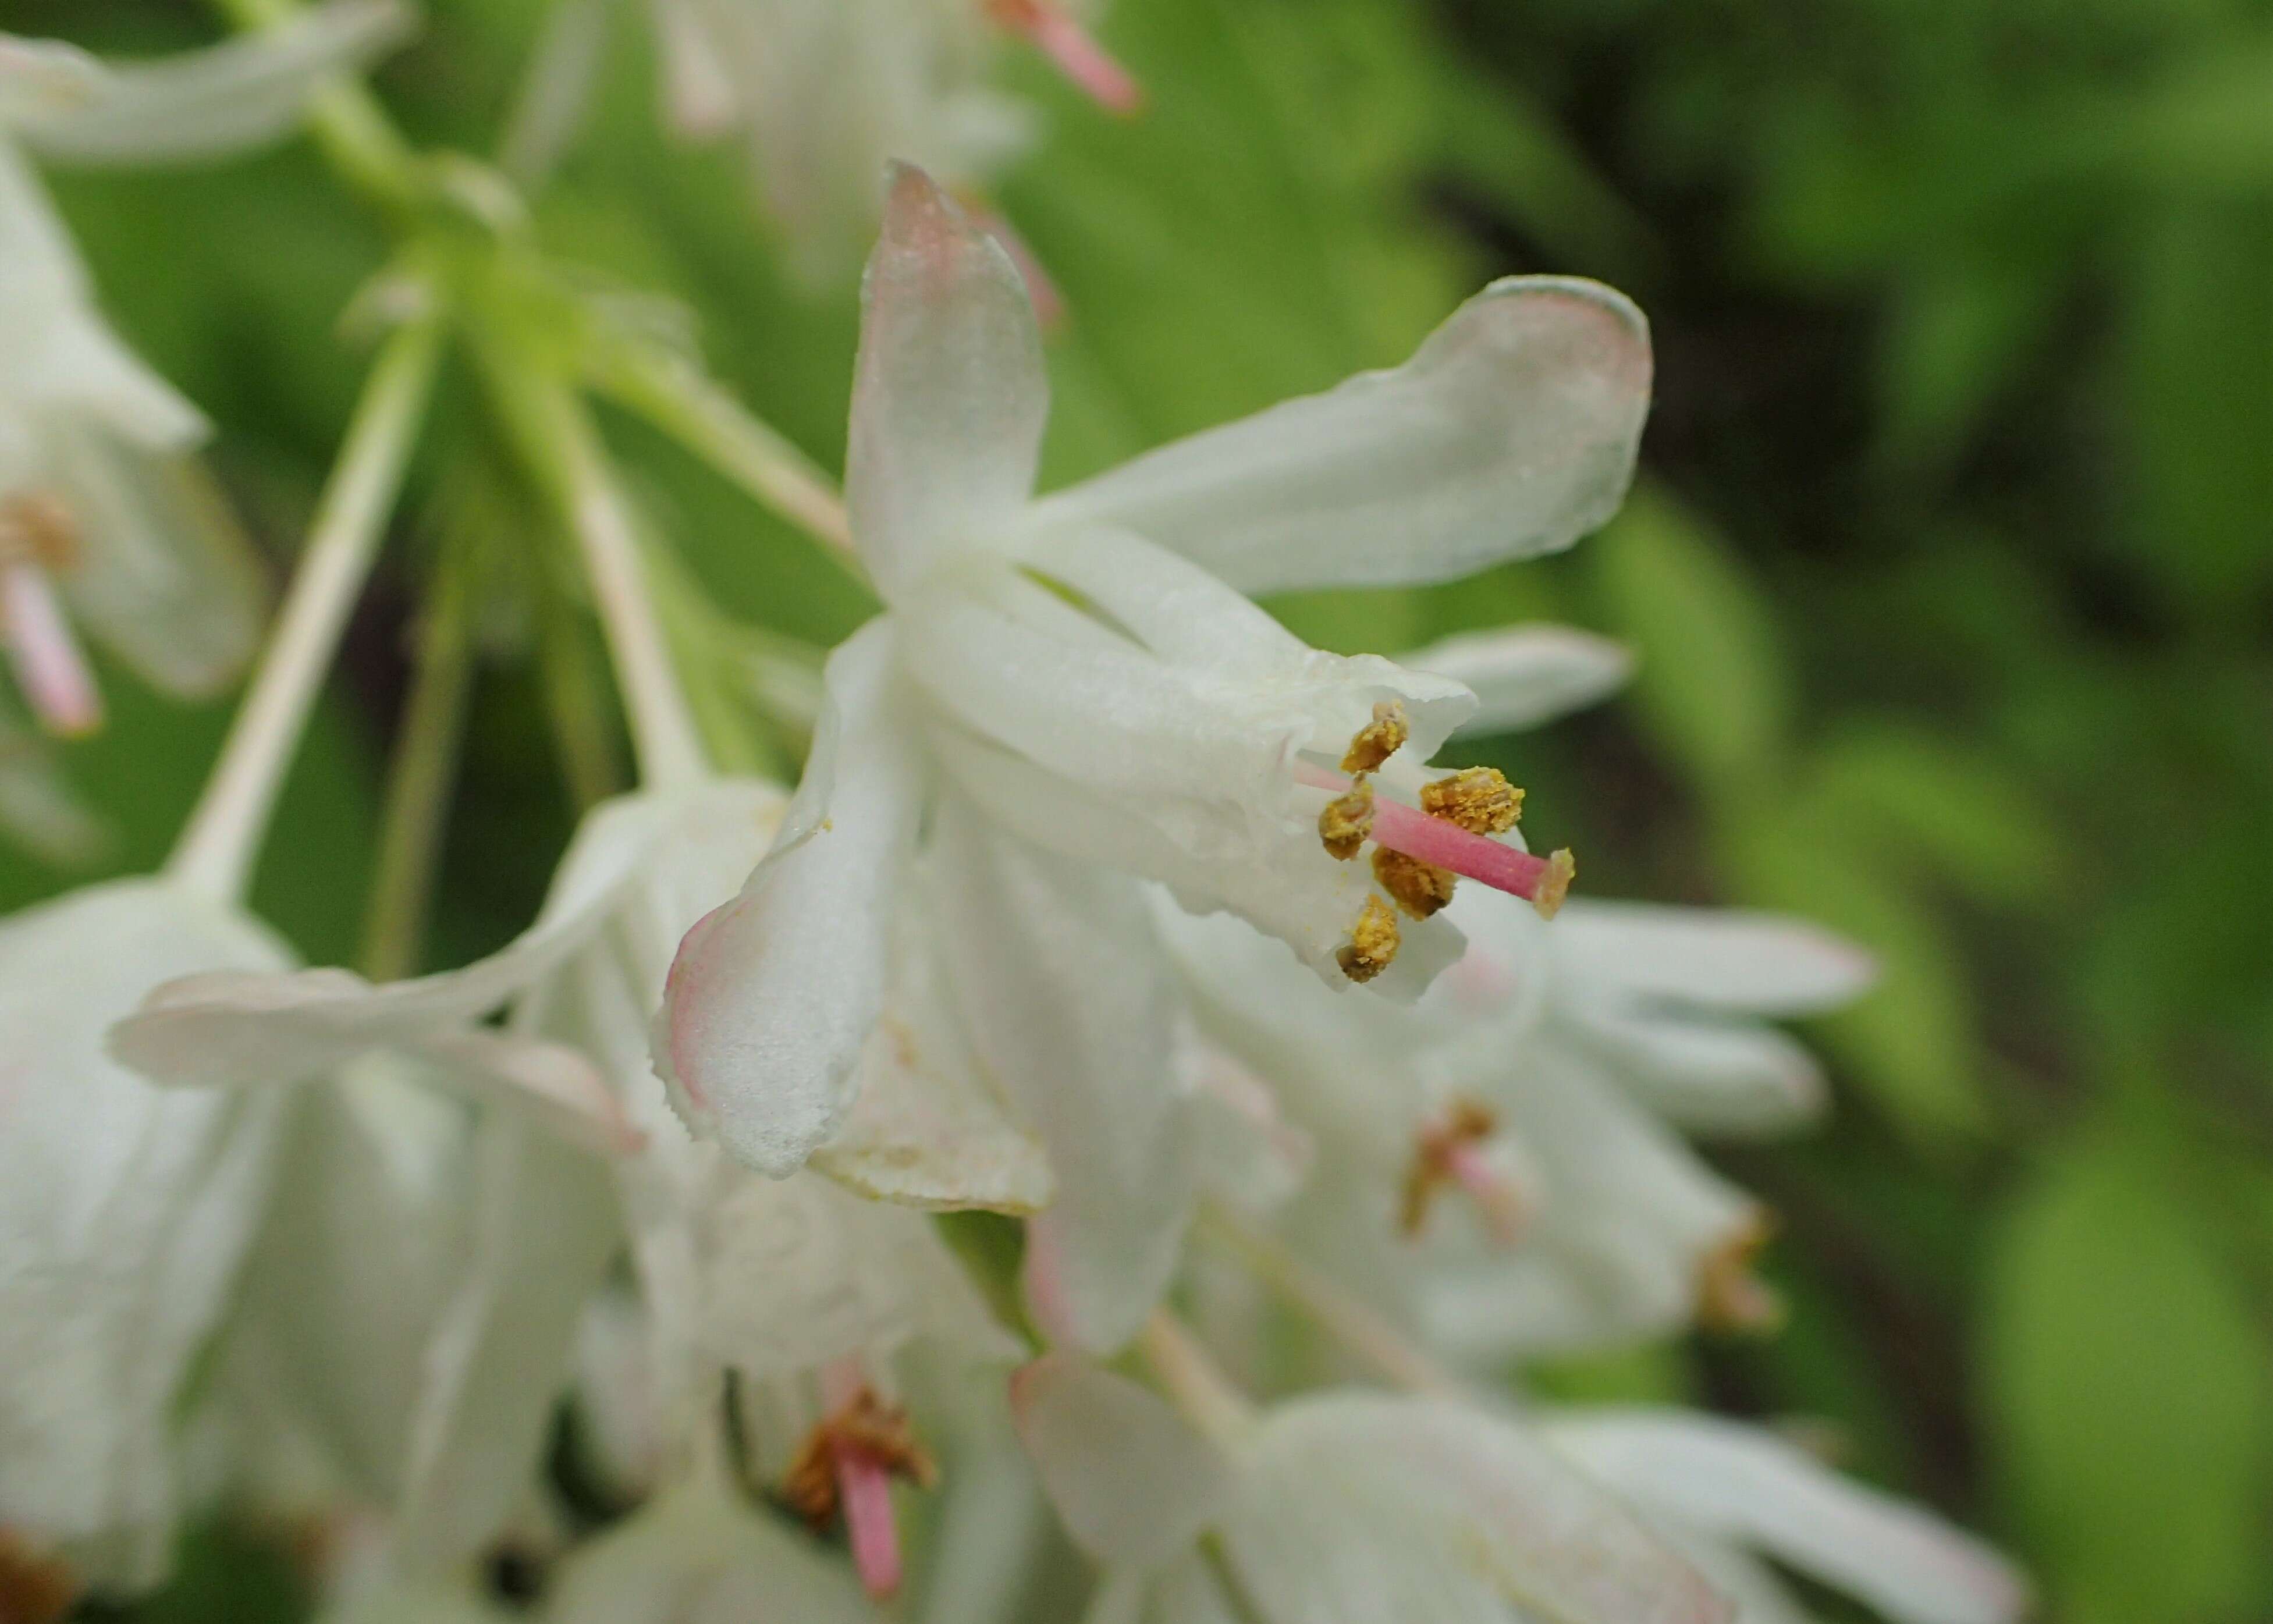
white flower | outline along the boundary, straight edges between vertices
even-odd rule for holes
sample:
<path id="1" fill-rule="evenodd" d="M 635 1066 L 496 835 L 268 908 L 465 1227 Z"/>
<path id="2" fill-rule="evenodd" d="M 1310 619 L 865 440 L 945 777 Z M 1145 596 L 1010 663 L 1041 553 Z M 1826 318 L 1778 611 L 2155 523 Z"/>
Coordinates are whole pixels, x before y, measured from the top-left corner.
<path id="1" fill-rule="evenodd" d="M 1806 1614 L 1764 1557 L 1863 1601 L 1894 1624 L 2011 1624 L 2028 1611 L 2028 1585 L 1997 1553 L 1925 1511 L 1838 1477 L 1771 1433 L 1718 1418 L 1676 1411 L 1575 1411 L 1541 1424 L 1542 1437 L 1603 1482 L 1619 1490 L 1739 1603 L 1739 1624 L 1804 1624 Z"/>
<path id="2" fill-rule="evenodd" d="M 103 1033 L 153 983 L 190 971 L 276 969 L 289 960 L 278 940 L 243 915 L 163 880 L 125 880 L 92 887 L 0 921 L 0 1529 L 37 1551 L 57 1556 L 94 1589 L 139 1589 L 163 1576 L 179 1498 L 173 1423 L 192 1363 L 219 1320 L 262 1201 L 278 1117 L 274 1102 L 229 1092 L 177 1094 L 153 1089 L 104 1055 Z"/>
<path id="3" fill-rule="evenodd" d="M 1064 1355 L 1053 1355 L 1019 1373 L 1013 1390 L 1021 1434 L 1071 1536 L 1106 1567 L 1088 1624 L 1519 1624 L 1540 1618 L 1575 1624 L 1724 1624 L 1735 1616 L 1720 1594 L 1613 1499 L 1515 1422 L 1448 1401 L 1336 1390 L 1292 1400 L 1221 1442 L 1204 1440 L 1149 1389 Z"/>
<path id="4" fill-rule="evenodd" d="M 1167 882 L 1189 907 L 1242 911 L 1339 982 L 1378 902 L 1360 864 L 1326 855 L 1317 819 L 1350 782 L 1331 769 L 1361 731 L 1388 729 L 1377 834 L 1503 884 L 1540 889 L 1552 864 L 1413 809 L 1423 760 L 1476 703 L 1457 682 L 1308 649 L 1241 595 L 1241 590 L 1437 579 L 1569 543 L 1614 510 L 1628 477 L 1647 396 L 1648 352 L 1639 314 L 1607 288 L 1552 279 L 1498 283 L 1459 311 L 1407 364 L 1170 446 L 1048 498 L 1030 497 L 1047 398 L 1032 310 L 1008 258 L 919 172 L 899 168 L 869 274 L 847 470 L 853 535 L 889 610 L 837 651 L 828 668 L 829 712 L 789 821 L 739 896 L 691 932 L 673 970 L 656 1059 L 695 1125 L 760 1171 L 784 1175 L 828 1140 L 858 1096 L 857 1066 L 888 994 L 894 924 L 926 864 L 949 977 L 978 1056 L 1048 1149 L 1061 1198 L 1035 1223 L 1028 1295 L 1046 1324 L 1095 1348 L 1125 1340 L 1167 1277 L 1193 1178 L 1174 1058 L 1177 1009 L 1142 897 L 1114 869 Z M 1458 945 L 1440 921 L 1415 923 L 1384 986 L 1416 990 Z"/>
<path id="5" fill-rule="evenodd" d="M 1006 34 L 1022 34 L 1049 52 L 1083 87 L 1108 107 L 1127 112 L 1141 99 L 1133 83 L 1091 40 L 1062 0 L 652 0 L 671 118 L 683 135 L 707 138 L 738 131 L 746 137 L 764 204 L 781 226 L 801 270 L 820 278 L 850 267 L 874 230 L 879 207 L 878 177 L 893 159 L 918 162 L 958 190 L 980 186 L 1030 142 L 1033 122 L 1026 107 L 990 86 Z"/>
<path id="6" fill-rule="evenodd" d="M 372 56 L 401 34 L 405 13 L 385 0 L 343 0 L 282 28 L 154 64 L 110 67 L 64 45 L 0 34 L 0 633 L 28 703 L 51 730 L 79 733 L 100 723 L 101 702 L 69 625 L 74 617 L 156 685 L 186 695 L 209 692 L 229 679 L 250 650 L 258 621 L 258 579 L 216 496 L 184 454 L 207 434 L 203 417 L 116 339 L 97 312 L 86 271 L 18 146 L 64 162 L 170 164 L 234 152 L 284 133 L 324 75 Z"/>
<path id="7" fill-rule="evenodd" d="M 626 1241 L 637 1267 L 649 1341 L 642 1373 L 663 1456 L 683 1461 L 712 1413 L 719 1372 L 737 1371 L 774 1403 L 779 1456 L 877 1387 L 889 1408 L 890 1361 L 914 1338 L 997 1361 L 1018 1357 L 917 1206 L 1028 1206 L 1050 1194 L 1041 1157 L 968 1072 L 940 1070 L 916 976 L 903 976 L 901 1013 L 871 1051 L 869 1102 L 817 1162 L 848 1184 L 911 1205 L 862 1200 L 816 1172 L 783 1184 L 763 1179 L 687 1135 L 648 1064 L 646 1038 L 674 942 L 762 851 L 782 816 L 784 796 L 766 783 L 722 781 L 623 798 L 595 811 L 565 857 L 543 915 L 514 944 L 464 969 L 378 987 L 335 969 L 276 977 L 199 977 L 159 988 L 114 1037 L 118 1053 L 167 1081 L 280 1083 L 327 1077 L 259 1257 L 233 1351 L 256 1403 L 296 1410 L 364 1495 L 394 1508 L 397 1565 L 429 1571 L 479 1546 L 526 1487 L 583 1317 L 611 1255 Z M 536 1110 L 566 1140 L 505 1111 L 476 1127 L 424 1083 L 479 1091 Z M 502 1007 L 506 1031 L 476 1024 Z"/>
<path id="8" fill-rule="evenodd" d="M 730 1489 L 705 1472 L 667 1492 L 621 1524 L 588 1543 L 566 1563 L 556 1581 L 544 1614 L 548 1624 L 749 1624 L 772 1619 L 792 1624 L 879 1624 L 880 1616 L 844 1571 L 801 1538 L 734 1497 Z"/>

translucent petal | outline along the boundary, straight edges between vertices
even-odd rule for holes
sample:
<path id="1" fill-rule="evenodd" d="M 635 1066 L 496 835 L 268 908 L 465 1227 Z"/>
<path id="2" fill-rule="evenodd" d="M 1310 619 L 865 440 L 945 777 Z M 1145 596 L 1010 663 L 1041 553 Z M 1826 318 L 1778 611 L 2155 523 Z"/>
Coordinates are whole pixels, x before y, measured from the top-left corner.
<path id="1" fill-rule="evenodd" d="M 108 66 L 100 87 L 77 105 L 17 122 L 19 137 L 49 158 L 85 163 L 178 163 L 228 154 L 279 138 L 294 125 L 309 94 L 330 75 L 370 63 L 401 41 L 411 29 L 412 13 L 398 0 L 336 0 L 272 29 L 153 63 Z"/>
<path id="2" fill-rule="evenodd" d="M 1233 1488 L 1231 1464 L 1151 1390 L 1075 1355 L 1056 1352 L 1024 1366 L 1012 1378 L 1012 1403 L 1020 1437 L 1067 1530 L 1082 1548 L 1101 1561 L 1147 1568 L 1166 1561 L 1225 1510 Z"/>
<path id="3" fill-rule="evenodd" d="M 1025 1276 L 1028 1302 L 1051 1336 L 1099 1351 L 1124 1344 L 1158 1301 L 1174 1269 L 1196 1187 L 1188 1104 L 1176 1086 L 1173 1046 L 1176 1009 L 1143 900 L 1130 883 L 1063 860 L 989 829 L 967 804 L 950 800 L 939 812 L 937 880 L 941 917 L 953 939 L 949 969 L 975 1050 L 1048 1152 L 1057 1179 L 1057 1200 L 1029 1223 Z"/>
<path id="4" fill-rule="evenodd" d="M 1606 520 L 1624 499 L 1648 403 L 1652 365 L 1645 320 L 1624 296 L 1594 282 L 1559 278 L 1510 278 L 1494 284 L 1455 312 L 1400 369 L 1358 375 L 1328 393 L 1287 401 L 1245 420 L 1167 445 L 1040 502 L 1026 521 L 1035 530 L 1099 521 L 1133 530 L 1182 553 L 1242 592 L 1439 580 L 1566 545 Z"/>
<path id="5" fill-rule="evenodd" d="M 881 235 L 868 264 L 847 457 L 846 490 L 855 542 L 888 600 L 893 600 L 945 557 L 1003 532 L 1031 493 L 1048 400 L 1039 332 L 1024 283 L 1007 253 L 918 168 L 894 166 Z"/>
<path id="6" fill-rule="evenodd" d="M 1860 995 L 1876 977 L 1876 966 L 1868 954 L 1842 939 L 1800 919 L 1743 910 L 1692 909 L 1579 899 L 1568 904 L 1557 919 L 1557 949 L 1571 961 L 1574 973 L 1640 999 L 1770 1015 L 1805 1015 L 1837 1007 Z"/>
<path id="7" fill-rule="evenodd" d="M 171 1423 L 180 1382 L 220 1318 L 266 1193 L 281 1100 L 154 1090 L 104 1055 L 101 1033 L 153 982 L 191 969 L 274 968 L 288 960 L 282 946 L 248 918 L 161 882 L 132 880 L 87 888 L 0 921 L 0 1523 L 59 1549 L 90 1581 L 131 1589 L 155 1582 L 168 1560 L 176 1498 Z"/>
<path id="8" fill-rule="evenodd" d="M 656 1062 L 697 1132 L 715 1136 L 746 1164 L 777 1178 L 796 1169 L 838 1129 L 851 1104 L 859 1059 L 884 1006 L 893 912 L 916 833 L 924 775 L 919 745 L 905 731 L 892 690 L 892 627 L 881 618 L 836 651 L 826 672 L 834 721 L 775 847 L 739 894 L 688 931 L 671 969 L 656 1031 Z"/>
<path id="9" fill-rule="evenodd" d="M 1604 1059 L 1621 1085 L 1667 1120 L 1690 1132 L 1728 1134 L 1759 1134 L 1787 1131 L 1819 1115 L 1828 1099 L 1819 1065 L 1806 1049 L 1775 1029 L 1648 1014 L 1627 1014 L 1588 1011 L 1572 1040 Z"/>
<path id="10" fill-rule="evenodd" d="M 1478 708 L 1461 730 L 1479 734 L 1525 730 L 1594 704 L 1623 686 L 1633 670 L 1633 655 L 1624 645 L 1573 628 L 1547 625 L 1528 625 L 1492 631 L 1460 633 L 1399 656 L 1399 664 L 1459 682 L 1477 696 Z"/>
<path id="11" fill-rule="evenodd" d="M 1694 1413 L 1636 1411 L 1602 1413 L 1557 1422 L 1549 1433 L 1556 1446 L 1671 1519 L 1722 1537 L 1736 1538 L 1866 1602 L 1898 1624 L 2009 1624 L 2028 1608 L 2028 1588 L 2016 1571 L 1990 1548 L 1925 1511 L 1840 1477 L 1762 1429 Z"/>

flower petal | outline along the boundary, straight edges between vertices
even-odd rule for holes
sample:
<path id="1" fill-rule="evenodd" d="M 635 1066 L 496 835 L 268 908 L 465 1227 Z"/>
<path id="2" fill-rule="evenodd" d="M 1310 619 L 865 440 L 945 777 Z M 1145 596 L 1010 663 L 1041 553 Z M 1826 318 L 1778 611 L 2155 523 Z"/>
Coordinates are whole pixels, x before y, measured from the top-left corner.
<path id="1" fill-rule="evenodd" d="M 1698 1134 L 1760 1134 L 1789 1130 L 1819 1115 L 1828 1100 L 1820 1066 L 1805 1048 L 1776 1029 L 1652 1014 L 1597 1015 L 1590 1011 L 1582 1020 L 1584 1037 L 1576 1040 L 1609 1063 L 1623 1088 L 1676 1126 Z"/>
<path id="2" fill-rule="evenodd" d="M 846 491 L 855 543 L 889 601 L 956 548 L 987 544 L 990 532 L 1004 532 L 1031 492 L 1048 400 L 1039 331 L 1023 281 L 1009 256 L 920 170 L 902 163 L 892 168 L 882 233 L 867 266 L 847 459 Z"/>
<path id="3" fill-rule="evenodd" d="M 1606 520 L 1624 498 L 1648 405 L 1651 366 L 1646 322 L 1623 295 L 1582 279 L 1505 278 L 1469 301 L 1396 370 L 1360 374 L 1327 393 L 1285 402 L 1252 417 L 1163 447 L 1039 503 L 1027 522 L 1035 529 L 1099 521 L 1135 530 L 1183 554 L 1242 592 L 1437 580 L 1565 546 Z"/>
<path id="4" fill-rule="evenodd" d="M 1012 1379 L 1011 1399 L 1019 1435 L 1069 1536 L 1100 1561 L 1148 1568 L 1166 1561 L 1218 1515 L 1228 1502 L 1232 1485 L 1229 1463 L 1152 1391 L 1076 1356 L 1054 1352 L 1021 1368 Z"/>
<path id="5" fill-rule="evenodd" d="M 1465 733 L 1484 734 L 1525 730 L 1592 705 L 1619 689 L 1632 673 L 1633 655 L 1625 645 L 1574 628 L 1549 625 L 1527 625 L 1500 630 L 1458 634 L 1398 656 L 1399 665 L 1452 679 L 1475 693 L 1479 708 L 1460 729 Z"/>
<path id="6" fill-rule="evenodd" d="M 851 1104 L 859 1058 L 883 1007 L 893 916 L 921 810 L 921 745 L 904 730 L 893 692 L 893 627 L 880 617 L 833 654 L 826 671 L 832 720 L 774 849 L 759 864 L 739 894 L 689 930 L 672 966 L 655 1031 L 655 1061 L 691 1126 L 760 1171 L 779 1178 L 795 1170 L 838 1129 Z"/>
<path id="7" fill-rule="evenodd" d="M 412 28 L 412 13 L 398 0 L 336 0 L 274 28 L 154 63 L 106 66 L 101 85 L 76 105 L 20 121 L 16 133 L 49 158 L 85 163 L 180 163 L 231 153 L 281 137 L 296 123 L 309 95 L 332 74 L 365 64 L 401 41 Z"/>
<path id="8" fill-rule="evenodd" d="M 1548 1431 L 1557 1447 L 1672 1520 L 1726 1538 L 1740 1538 L 1782 1561 L 1857 1598 L 1901 1624 L 2009 1624 L 2027 1609 L 2028 1586 L 2013 1567 L 1990 1548 L 1926 1511 L 1837 1476 L 1789 1444 L 1759 1429 L 1710 1417 L 1674 1411 L 1616 1411 L 1558 1420 Z"/>
<path id="9" fill-rule="evenodd" d="M 1847 1002 L 1864 992 L 1876 977 L 1876 964 L 1864 950 L 1807 922 L 1782 916 L 1741 910 L 1677 908 L 1632 902 L 1573 900 L 1557 918 L 1557 944 L 1583 977 L 1616 986 L 1634 998 L 1700 1007 L 1782 1016 L 1815 1014 Z"/>
<path id="10" fill-rule="evenodd" d="M 1174 1074 L 1175 1006 L 1142 896 L 1132 884 L 1064 860 L 993 831 L 966 802 L 953 798 L 940 810 L 937 833 L 939 897 L 956 944 L 949 968 L 975 1050 L 1047 1149 L 1057 1178 L 1057 1200 L 1029 1223 L 1024 1284 L 1031 1310 L 1051 1336 L 1103 1352 L 1125 1344 L 1159 1299 L 1176 1263 L 1197 1186 L 1191 1117 Z"/>

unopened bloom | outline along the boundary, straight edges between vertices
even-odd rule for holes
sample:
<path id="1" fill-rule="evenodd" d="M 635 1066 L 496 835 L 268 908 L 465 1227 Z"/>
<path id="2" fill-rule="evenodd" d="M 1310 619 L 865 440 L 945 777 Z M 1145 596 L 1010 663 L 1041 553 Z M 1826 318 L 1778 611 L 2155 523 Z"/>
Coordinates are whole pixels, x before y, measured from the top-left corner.
<path id="1" fill-rule="evenodd" d="M 1130 111 L 1142 98 L 1135 84 L 1090 37 L 1078 13 L 1091 8 L 1061 0 L 652 0 L 665 76 L 665 102 L 680 132 L 700 139 L 739 131 L 746 137 L 761 195 L 802 269 L 816 276 L 850 269 L 877 224 L 879 175 L 896 158 L 918 162 L 958 190 L 979 188 L 1031 142 L 1034 121 L 1028 108 L 991 84 L 1006 39 L 1022 35 L 1048 53 L 1086 91 L 1113 110 Z"/>
<path id="2" fill-rule="evenodd" d="M 1064 1355 L 1053 1355 L 1021 1372 L 1013 1388 L 1021 1435 L 1070 1535 L 1106 1567 L 1091 1620 L 1212 1624 L 1380 1624 L 1388 1620 L 1449 1624 L 1512 1624 L 1542 1617 L 1586 1624 L 1729 1624 L 1737 1614 L 1714 1588 L 1609 1493 L 1516 1422 L 1450 1401 L 1339 1390 L 1294 1399 L 1207 1439 L 1145 1388 Z"/>
<path id="3" fill-rule="evenodd" d="M 105 1055 L 103 1034 L 154 983 L 191 971 L 272 971 L 289 961 L 282 944 L 244 915 L 166 880 L 124 880 L 88 888 L 0 921 L 0 1535 L 95 1590 L 143 1588 L 163 1576 L 181 1497 L 175 1408 L 193 1358 L 217 1325 L 261 1206 L 278 1118 L 274 1102 L 224 1091 L 181 1095 L 154 1089 Z"/>
<path id="4" fill-rule="evenodd" d="M 2012 1624 L 2028 1611 L 2028 1585 L 2009 1562 L 1980 1542 L 1917 1507 L 1841 1478 L 1787 1441 L 1759 1427 L 1684 1411 L 1570 1411 L 1541 1422 L 1541 1436 L 1602 1482 L 1617 1490 L 1738 1604 L 1739 1624 L 1783 1624 L 1804 1618 L 1800 1605 L 1765 1558 L 1851 1597 L 1896 1624 Z"/>
<path id="5" fill-rule="evenodd" d="M 1173 1057 L 1177 1004 L 1132 874 L 1165 881 L 1190 909 L 1236 910 L 1287 941 L 1318 973 L 1342 985 L 1356 969 L 1410 996 L 1459 947 L 1442 919 L 1381 930 L 1371 864 L 1338 859 L 1323 842 L 1321 812 L 1360 779 L 1379 801 L 1360 840 L 1534 891 L 1553 865 L 1523 852 L 1500 824 L 1481 833 L 1422 811 L 1422 763 L 1476 703 L 1458 682 L 1307 648 L 1242 595 L 1242 590 L 1439 579 L 1567 543 L 1609 515 L 1624 490 L 1647 398 L 1649 355 L 1639 315 L 1608 288 L 1551 278 L 1497 283 L 1448 320 L 1407 365 L 1182 442 L 1045 499 L 1031 496 L 1047 398 L 1027 293 L 1005 255 L 918 170 L 899 169 L 869 276 L 846 477 L 855 542 L 889 609 L 831 658 L 829 717 L 784 831 L 738 898 L 690 932 L 673 970 L 656 1057 L 694 1124 L 761 1171 L 787 1174 L 827 1141 L 856 1098 L 856 1069 L 889 986 L 891 932 L 924 860 L 934 864 L 950 981 L 979 1056 L 1040 1134 L 1061 1179 L 1061 1201 L 1033 1225 L 1044 1263 L 1064 1259 L 1090 1346 L 1126 1339 L 1147 1306 L 1129 1262 L 1158 1293 L 1191 1181 Z"/>
<path id="6" fill-rule="evenodd" d="M 102 705 L 71 625 L 78 621 L 154 685 L 178 694 L 206 694 L 227 681 L 250 651 L 258 622 L 258 579 L 216 496 L 185 455 L 209 430 L 200 414 L 121 344 L 97 312 L 86 274 L 21 149 L 59 161 L 100 164 L 179 163 L 240 150 L 282 134 L 324 75 L 371 56 L 401 34 L 403 11 L 386 0 L 344 0 L 266 36 L 243 39 L 153 64 L 110 66 L 61 44 L 0 34 L 0 640 L 29 707 L 53 731 L 79 733 L 99 725 Z"/>

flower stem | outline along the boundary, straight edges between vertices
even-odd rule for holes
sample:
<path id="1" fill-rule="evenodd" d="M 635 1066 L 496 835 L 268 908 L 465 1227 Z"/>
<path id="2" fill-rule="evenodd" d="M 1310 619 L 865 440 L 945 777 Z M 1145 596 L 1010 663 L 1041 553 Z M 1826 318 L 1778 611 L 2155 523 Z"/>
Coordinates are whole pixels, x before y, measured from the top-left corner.
<path id="1" fill-rule="evenodd" d="M 169 876 L 226 902 L 241 900 L 287 767 L 384 532 L 433 382 L 439 350 L 439 327 L 431 318 L 398 329 L 374 366 L 319 505 L 308 544 L 260 665 L 223 747 L 219 761 L 167 865 Z"/>
<path id="2" fill-rule="evenodd" d="M 317 92 L 308 101 L 307 115 L 310 133 L 339 173 L 386 213 L 401 213 L 416 206 L 422 191 L 418 157 L 363 82 L 343 76 Z M 220 15 L 243 31 L 255 32 L 283 25 L 303 10 L 297 0 L 213 0 Z"/>
<path id="3" fill-rule="evenodd" d="M 596 388 L 645 419 L 783 518 L 828 544 L 838 560 L 861 579 L 844 506 L 830 479 L 802 451 L 693 367 L 671 354 L 627 341 L 608 345 L 591 360 L 591 382 Z"/>
<path id="4" fill-rule="evenodd" d="M 1202 1231 L 1235 1255 L 1262 1280 L 1396 1386 L 1413 1392 L 1452 1396 L 1465 1395 L 1466 1385 L 1407 1336 L 1398 1327 L 1332 1279 L 1310 1266 L 1273 1235 L 1243 1214 L 1222 1203 L 1212 1203 L 1203 1210 Z"/>
<path id="5" fill-rule="evenodd" d="M 1219 1446 L 1233 1447 L 1242 1441 L 1257 1425 L 1253 1404 L 1233 1383 L 1186 1326 L 1169 1309 L 1156 1309 L 1140 1333 L 1137 1346 L 1180 1412 L 1204 1436 Z"/>
<path id="6" fill-rule="evenodd" d="M 468 587 L 461 564 L 446 556 L 438 572 L 418 627 L 413 684 L 390 768 L 378 861 L 361 953 L 362 971 L 375 983 L 401 979 L 415 973 L 431 903 L 446 814 L 454 790 L 474 667 Z"/>

